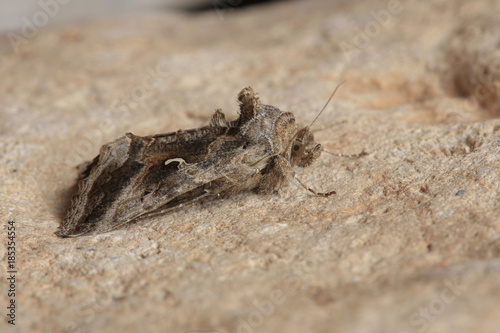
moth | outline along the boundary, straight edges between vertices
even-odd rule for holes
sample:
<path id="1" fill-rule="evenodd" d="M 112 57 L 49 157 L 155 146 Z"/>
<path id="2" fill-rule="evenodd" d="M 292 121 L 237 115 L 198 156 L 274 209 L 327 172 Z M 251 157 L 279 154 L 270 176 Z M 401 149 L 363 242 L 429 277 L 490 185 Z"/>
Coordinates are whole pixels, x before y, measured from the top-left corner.
<path id="1" fill-rule="evenodd" d="M 293 113 L 282 111 L 273 106 L 262 104 L 252 88 L 247 86 L 238 93 L 239 118 L 229 122 L 220 108 L 216 110 L 208 126 L 201 128 L 142 137 L 130 133 L 101 147 L 99 155 L 80 172 L 77 193 L 73 198 L 66 217 L 56 234 L 62 237 L 72 237 L 104 233 L 139 219 L 161 214 L 210 196 L 229 196 L 245 191 L 252 191 L 263 194 L 268 194 L 278 190 L 295 176 L 293 166 L 307 167 L 320 157 L 323 147 L 315 142 L 310 126 L 300 127 L 296 124 Z M 316 195 L 328 196 L 336 192 L 318 193 L 307 187 L 299 180 L 300 184 Z M 334 91 L 320 114 L 334 95 Z"/>

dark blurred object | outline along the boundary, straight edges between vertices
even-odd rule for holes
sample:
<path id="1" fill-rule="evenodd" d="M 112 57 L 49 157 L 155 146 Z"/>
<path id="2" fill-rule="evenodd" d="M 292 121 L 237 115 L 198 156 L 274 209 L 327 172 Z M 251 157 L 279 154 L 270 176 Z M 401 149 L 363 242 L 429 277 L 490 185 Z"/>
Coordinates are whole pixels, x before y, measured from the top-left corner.
<path id="1" fill-rule="evenodd" d="M 29 23 L 35 25 L 38 30 L 52 25 L 65 24 L 79 20 L 136 15 L 174 10 L 195 13 L 214 11 L 220 16 L 224 13 L 254 5 L 284 0 L 158 0 L 97 0 L 75 1 L 49 0 L 24 0 L 20 2 L 0 1 L 0 31 L 19 31 Z"/>
<path id="2" fill-rule="evenodd" d="M 283 1 L 285 0 L 201 0 L 197 1 L 179 1 L 178 3 L 175 1 L 170 1 L 174 3 L 171 7 L 181 10 L 192 13 L 199 13 L 213 10 L 219 8 L 228 8 L 241 9 L 250 6 L 273 2 Z"/>

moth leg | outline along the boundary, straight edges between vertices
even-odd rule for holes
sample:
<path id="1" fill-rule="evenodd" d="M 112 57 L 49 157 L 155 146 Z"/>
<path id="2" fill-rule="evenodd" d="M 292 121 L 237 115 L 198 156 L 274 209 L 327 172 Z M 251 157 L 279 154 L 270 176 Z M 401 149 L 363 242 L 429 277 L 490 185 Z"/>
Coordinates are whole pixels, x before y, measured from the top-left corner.
<path id="1" fill-rule="evenodd" d="M 317 192 L 314 190 L 308 187 L 294 174 L 294 178 L 299 182 L 299 184 L 307 190 L 314 194 L 314 195 L 323 197 L 327 197 L 336 193 L 335 191 L 325 192 Z"/>
<path id="2" fill-rule="evenodd" d="M 251 119 L 255 117 L 260 111 L 260 104 L 259 99 L 254 91 L 252 87 L 249 86 L 242 89 L 238 95 L 238 99 L 240 106 L 240 121 L 239 125 L 242 125 Z"/>
<path id="3" fill-rule="evenodd" d="M 348 158 L 358 158 L 369 155 L 370 154 L 363 150 L 361 153 L 354 154 L 350 154 L 334 153 L 328 151 L 324 149 L 322 150 L 327 153 L 337 157 Z"/>
<path id="4" fill-rule="evenodd" d="M 271 158 L 270 162 L 266 168 L 265 172 L 262 176 L 261 180 L 256 190 L 257 193 L 269 194 L 277 190 L 287 183 L 289 179 L 293 177 L 293 171 L 291 166 L 288 160 L 283 157 L 279 155 Z"/>

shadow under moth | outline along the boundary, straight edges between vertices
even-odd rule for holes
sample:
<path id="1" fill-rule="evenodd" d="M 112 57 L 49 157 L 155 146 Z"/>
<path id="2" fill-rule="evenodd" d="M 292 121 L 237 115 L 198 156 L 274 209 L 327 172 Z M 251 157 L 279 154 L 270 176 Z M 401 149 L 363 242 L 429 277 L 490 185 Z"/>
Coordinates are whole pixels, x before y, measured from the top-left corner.
<path id="1" fill-rule="evenodd" d="M 228 122 L 221 110 L 217 108 L 208 127 L 142 137 L 128 133 L 123 137 L 102 146 L 99 155 L 80 172 L 77 193 L 73 198 L 66 217 L 56 234 L 62 237 L 73 237 L 103 233 L 145 217 L 161 214 L 209 196 L 228 196 L 244 191 L 253 191 L 267 195 L 279 189 L 295 176 L 293 166 L 308 167 L 321 155 L 323 147 L 315 142 L 310 126 L 300 127 L 296 124 L 293 113 L 284 112 L 273 106 L 261 104 L 252 87 L 246 87 L 238 94 L 239 108 L 239 118 Z M 296 178 L 306 189 L 317 195 L 327 196 L 336 192 L 318 193 L 308 188 Z"/>

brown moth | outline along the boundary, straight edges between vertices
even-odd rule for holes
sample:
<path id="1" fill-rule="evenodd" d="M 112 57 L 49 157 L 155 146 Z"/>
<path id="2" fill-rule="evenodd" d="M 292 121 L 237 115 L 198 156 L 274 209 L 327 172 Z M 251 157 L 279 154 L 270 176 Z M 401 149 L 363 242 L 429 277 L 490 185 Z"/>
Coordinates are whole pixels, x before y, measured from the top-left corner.
<path id="1" fill-rule="evenodd" d="M 267 195 L 279 189 L 295 176 L 293 166 L 308 167 L 322 154 L 322 146 L 316 143 L 309 126 L 299 127 L 295 122 L 293 112 L 284 112 L 273 106 L 261 104 L 252 87 L 245 87 L 238 96 L 240 110 L 239 118 L 228 122 L 221 110 L 217 109 L 208 126 L 196 129 L 142 137 L 128 133 L 123 137 L 101 147 L 99 155 L 80 172 L 77 193 L 74 197 L 66 217 L 56 235 L 63 237 L 72 237 L 104 233 L 141 218 L 161 214 L 208 196 L 228 196 L 244 191 L 253 191 Z M 309 190 L 317 195 L 327 196 L 335 192 L 319 193 Z"/>

